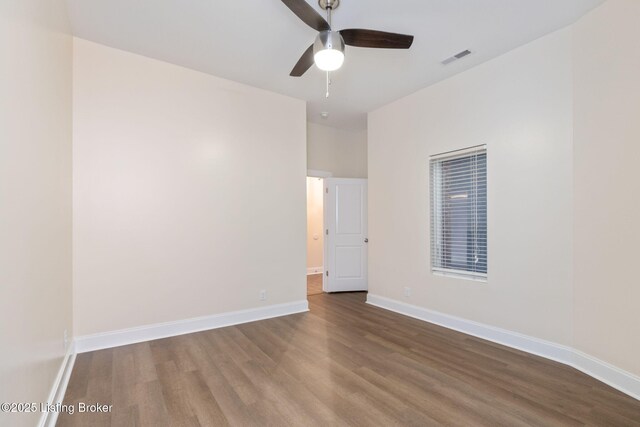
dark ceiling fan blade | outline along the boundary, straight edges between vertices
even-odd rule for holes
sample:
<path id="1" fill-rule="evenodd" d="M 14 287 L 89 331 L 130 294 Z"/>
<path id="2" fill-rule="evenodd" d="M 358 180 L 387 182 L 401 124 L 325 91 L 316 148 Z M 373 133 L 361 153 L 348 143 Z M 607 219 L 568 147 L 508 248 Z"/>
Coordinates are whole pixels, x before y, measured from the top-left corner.
<path id="1" fill-rule="evenodd" d="M 313 43 L 302 55 L 299 60 L 291 71 L 290 76 L 297 77 L 301 76 L 314 64 Z"/>
<path id="2" fill-rule="evenodd" d="M 330 26 L 322 16 L 315 11 L 315 9 L 304 0 L 282 0 L 283 3 L 297 16 L 304 22 L 311 27 L 320 32 L 330 30 Z"/>
<path id="3" fill-rule="evenodd" d="M 411 35 L 406 35 L 373 30 L 361 29 L 347 29 L 339 31 L 343 38 L 346 45 L 358 47 L 371 48 L 402 49 L 407 49 L 411 47 L 414 37 Z"/>

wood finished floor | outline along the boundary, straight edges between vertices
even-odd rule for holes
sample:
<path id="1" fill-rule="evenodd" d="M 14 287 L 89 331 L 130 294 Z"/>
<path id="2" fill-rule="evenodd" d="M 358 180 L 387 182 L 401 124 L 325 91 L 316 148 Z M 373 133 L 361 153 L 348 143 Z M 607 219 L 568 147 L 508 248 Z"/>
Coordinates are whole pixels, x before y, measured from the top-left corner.
<path id="1" fill-rule="evenodd" d="M 317 295 L 323 293 L 323 285 L 322 281 L 324 275 L 320 274 L 307 275 L 307 295 Z"/>
<path id="2" fill-rule="evenodd" d="M 534 425 L 640 425 L 640 402 L 629 397 L 567 366 L 367 305 L 364 293 L 322 294 L 309 297 L 311 312 L 78 355 L 65 398 L 67 404 L 83 401 L 113 404 L 113 412 L 105 414 L 60 414 L 57 426 L 127 426 L 300 425 L 359 425 L 366 426 L 417 425 L 511 426 Z"/>

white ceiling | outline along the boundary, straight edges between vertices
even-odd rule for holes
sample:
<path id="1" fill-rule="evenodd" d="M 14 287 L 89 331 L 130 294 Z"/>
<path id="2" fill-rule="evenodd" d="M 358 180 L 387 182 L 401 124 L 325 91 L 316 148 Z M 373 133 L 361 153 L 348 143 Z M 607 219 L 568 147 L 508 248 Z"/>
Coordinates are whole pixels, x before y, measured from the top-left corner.
<path id="1" fill-rule="evenodd" d="M 103 44 L 305 100 L 310 121 L 348 129 L 366 128 L 366 113 L 394 100 L 490 59 L 569 24 L 604 0 L 343 0 L 333 16 L 333 29 L 366 28 L 416 35 L 410 51 L 366 49 L 347 47 L 345 65 L 333 74 L 330 99 L 324 97 L 325 75 L 314 66 L 301 78 L 289 77 L 289 72 L 305 49 L 313 42 L 316 32 L 301 21 L 279 0 L 68 0 L 73 31 L 76 36 Z M 440 61 L 468 48 L 474 53 L 445 67 Z M 320 118 L 322 110 L 331 113 L 328 121 Z M 316 0 L 306 0 L 320 11 Z"/>

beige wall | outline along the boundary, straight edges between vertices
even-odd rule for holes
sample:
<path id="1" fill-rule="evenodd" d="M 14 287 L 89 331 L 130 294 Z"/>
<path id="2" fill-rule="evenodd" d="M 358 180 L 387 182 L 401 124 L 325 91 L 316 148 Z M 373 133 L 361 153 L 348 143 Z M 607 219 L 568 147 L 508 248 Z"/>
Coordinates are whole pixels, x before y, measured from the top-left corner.
<path id="1" fill-rule="evenodd" d="M 636 0 L 610 0 L 581 20 L 574 28 L 575 141 L 574 170 L 575 249 L 574 300 L 575 347 L 585 352 L 640 376 L 640 323 L 639 316 L 640 290 L 638 274 L 638 262 L 640 235 L 640 76 L 640 2 Z"/>
<path id="2" fill-rule="evenodd" d="M 418 92 L 369 114 L 369 287 L 370 293 L 563 344 L 571 342 L 572 262 L 572 103 L 571 32 L 566 29 L 552 34 L 452 78 Z M 486 143 L 488 147 L 488 276 L 488 283 L 432 275 L 430 268 L 429 203 L 429 155 Z M 412 287 L 412 297 L 403 297 L 403 287 Z"/>
<path id="3" fill-rule="evenodd" d="M 640 2 L 633 0 L 609 0 L 573 25 L 369 114 L 370 262 L 370 292 L 453 315 L 567 345 L 631 373 L 640 376 L 640 323 L 638 317 L 637 243 L 640 239 L 640 204 L 636 195 L 640 193 L 637 164 L 640 157 L 640 28 L 636 22 L 640 12 Z M 488 144 L 489 281 L 485 284 L 435 276 L 429 272 L 428 155 L 482 143 Z M 413 297 L 403 298 L 403 286 L 413 287 Z"/>
<path id="4" fill-rule="evenodd" d="M 322 272 L 324 253 L 323 239 L 324 235 L 323 228 L 323 180 L 315 177 L 307 177 L 307 269 L 311 269 L 320 268 L 320 272 Z"/>
<path id="5" fill-rule="evenodd" d="M 0 342 L 0 402 L 42 402 L 47 400 L 65 353 L 63 342 L 64 329 L 72 334 L 71 285 L 71 83 L 72 45 L 64 1 L 9 0 L 0 2 L 0 154 Z M 0 426 L 35 426 L 40 414 L 0 414 Z"/>
<path id="6" fill-rule="evenodd" d="M 73 153 L 74 227 L 74 324 L 78 336 L 305 299 L 305 180 L 306 172 L 305 151 L 306 123 L 304 102 L 79 39 L 74 39 L 74 144 Z M 268 301 L 259 301 L 260 289 L 267 289 Z"/>
<path id="7" fill-rule="evenodd" d="M 367 130 L 358 131 L 343 130 L 309 122 L 307 126 L 307 169 L 327 171 L 332 173 L 334 177 L 367 178 Z"/>

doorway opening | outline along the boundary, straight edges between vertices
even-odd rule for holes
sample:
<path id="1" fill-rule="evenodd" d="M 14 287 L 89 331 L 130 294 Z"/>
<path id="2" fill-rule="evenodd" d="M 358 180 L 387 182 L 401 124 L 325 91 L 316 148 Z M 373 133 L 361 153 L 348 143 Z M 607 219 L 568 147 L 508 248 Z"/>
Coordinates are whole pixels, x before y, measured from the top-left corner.
<path id="1" fill-rule="evenodd" d="M 324 254 L 324 182 L 323 177 L 313 176 L 307 176 L 307 186 L 307 295 L 323 294 Z"/>
<path id="2" fill-rule="evenodd" d="M 307 176 L 307 296 L 324 293 L 368 291 L 368 261 L 367 179 L 354 178 L 333 178 L 329 172 L 309 170 Z"/>

